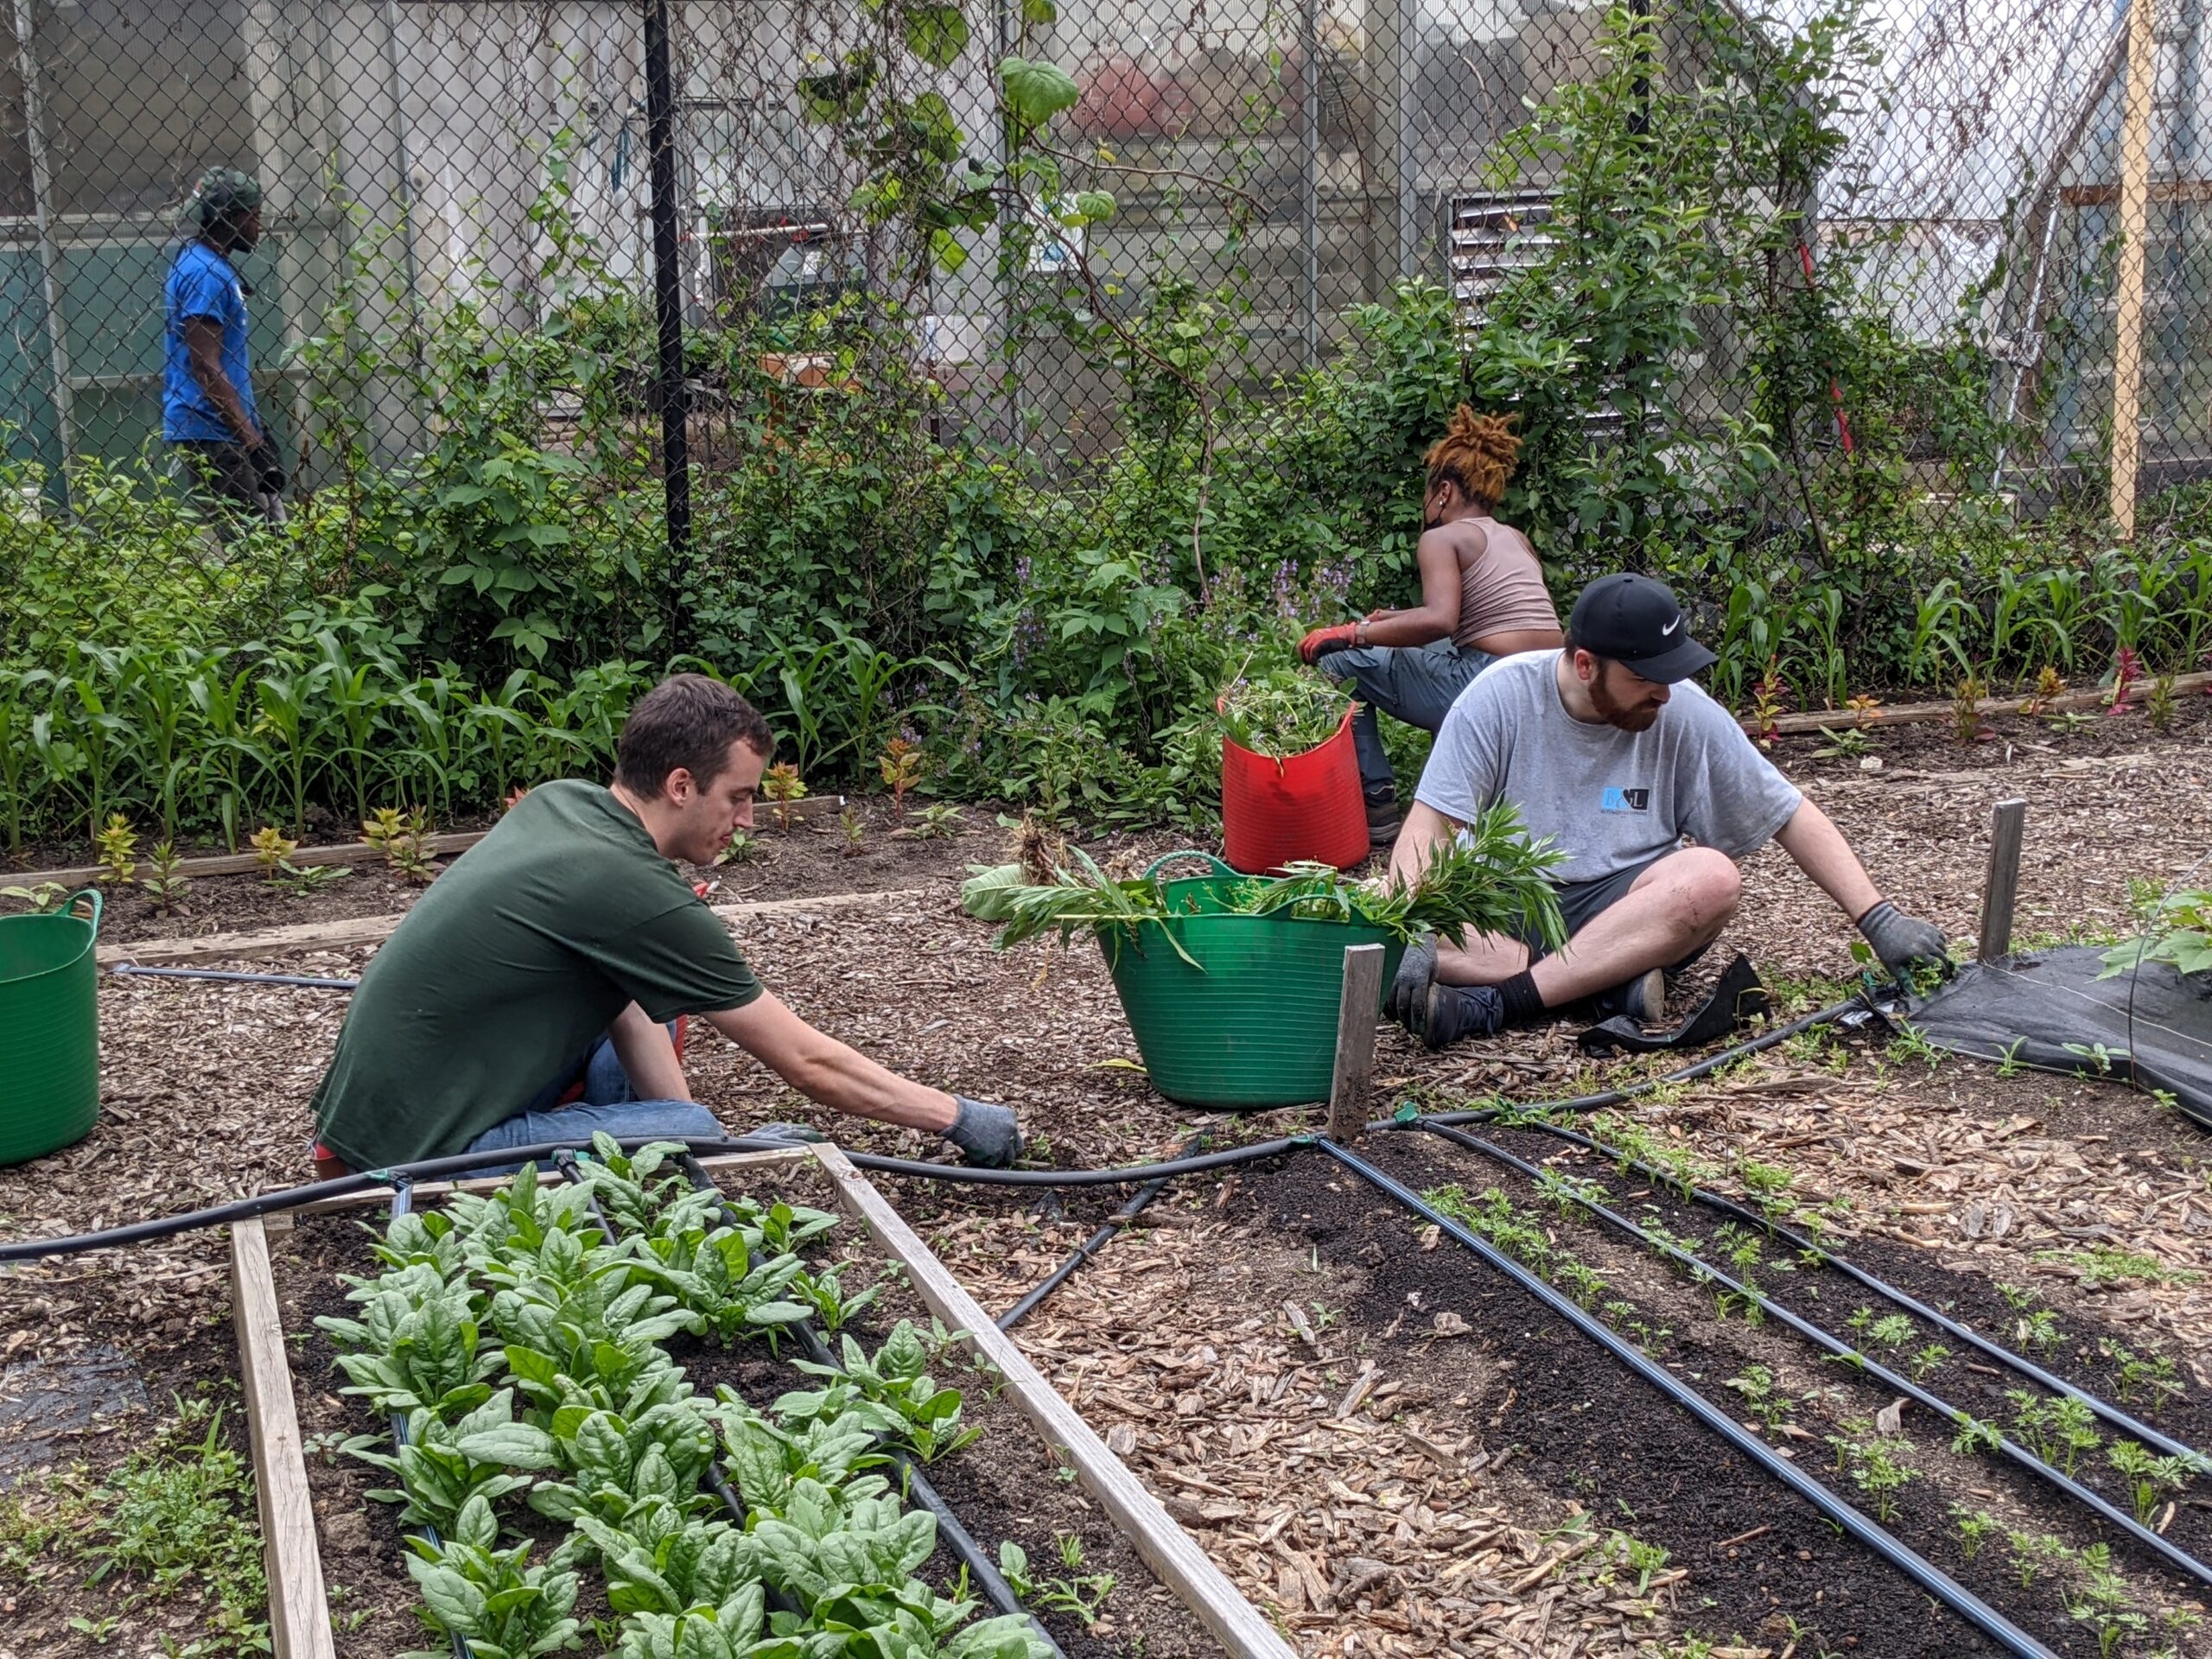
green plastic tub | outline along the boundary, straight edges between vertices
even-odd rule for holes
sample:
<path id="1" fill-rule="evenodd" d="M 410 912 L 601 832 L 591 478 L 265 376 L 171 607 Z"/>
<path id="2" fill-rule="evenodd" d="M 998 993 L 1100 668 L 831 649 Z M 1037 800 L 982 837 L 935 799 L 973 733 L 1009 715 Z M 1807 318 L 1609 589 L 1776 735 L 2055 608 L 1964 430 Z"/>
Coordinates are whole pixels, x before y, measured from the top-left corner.
<path id="1" fill-rule="evenodd" d="M 1249 1109 L 1325 1102 L 1331 1089 L 1345 948 L 1368 943 L 1385 945 L 1382 986 L 1393 978 L 1404 947 L 1382 929 L 1334 921 L 1225 913 L 1227 889 L 1251 880 L 1209 854 L 1180 851 L 1155 861 L 1147 875 L 1177 859 L 1201 858 L 1213 874 L 1165 884 L 1172 919 L 1163 924 L 1100 928 L 1100 944 L 1154 1088 L 1173 1102 L 1211 1109 Z M 1172 928 L 1195 969 L 1160 933 Z"/>
<path id="2" fill-rule="evenodd" d="M 0 1166 L 21 1162 L 79 1141 L 92 1131 L 99 1115 L 99 1069 L 95 945 L 102 904 L 96 889 L 74 893 L 59 912 L 0 916 Z M 85 900 L 90 900 L 90 918 L 74 913 Z"/>

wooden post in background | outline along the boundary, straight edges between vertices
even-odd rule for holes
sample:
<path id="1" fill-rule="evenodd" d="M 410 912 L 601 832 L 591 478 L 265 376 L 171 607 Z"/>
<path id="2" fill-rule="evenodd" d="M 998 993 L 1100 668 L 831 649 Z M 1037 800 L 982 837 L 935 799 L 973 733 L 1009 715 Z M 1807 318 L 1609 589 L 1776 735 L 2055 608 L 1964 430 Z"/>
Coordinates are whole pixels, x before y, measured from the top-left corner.
<path id="1" fill-rule="evenodd" d="M 2012 798 L 1997 803 L 1993 813 L 1990 850 L 1986 876 L 1976 960 L 1986 963 L 1999 961 L 2010 955 L 2026 805 L 2024 799 Z"/>
<path id="2" fill-rule="evenodd" d="M 1351 946 L 1345 950 L 1327 1129 L 1330 1138 L 1346 1143 L 1357 1140 L 1366 1120 L 1371 1095 L 1375 1042 L 1381 999 L 1384 948 L 1379 943 Z"/>
<path id="3" fill-rule="evenodd" d="M 2156 73 L 2152 0 L 2130 0 L 2124 118 L 2120 149 L 2119 233 L 2121 239 L 2117 279 L 2109 486 L 2109 511 L 2120 540 L 2133 539 L 2139 455 L 2143 316 L 2147 262 L 2146 238 L 2152 111 Z"/>

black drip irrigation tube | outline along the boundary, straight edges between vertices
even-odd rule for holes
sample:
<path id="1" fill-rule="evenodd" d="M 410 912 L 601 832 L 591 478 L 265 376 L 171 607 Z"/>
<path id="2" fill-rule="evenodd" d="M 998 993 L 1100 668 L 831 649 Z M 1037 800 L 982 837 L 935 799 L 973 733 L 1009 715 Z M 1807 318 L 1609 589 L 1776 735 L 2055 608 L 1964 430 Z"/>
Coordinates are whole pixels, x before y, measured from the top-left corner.
<path id="1" fill-rule="evenodd" d="M 948 1503 L 900 1447 L 884 1446 L 913 1498 L 935 1517 L 938 1534 L 998 1611 L 1026 1618 L 1033 1635 L 1046 1644 L 1052 1654 L 1065 1659 L 1063 1649 L 1034 1614 L 1024 1606 L 992 1559 L 963 1525 Z M 715 1192 L 725 1219 L 734 1226 L 739 1219 L 716 1184 L 695 1155 L 686 1152 L 677 1161 L 696 1191 Z M 810 1321 L 802 1319 L 790 1328 L 812 1363 L 842 1371 L 838 1360 Z M 571 1179 L 582 1178 L 572 1157 L 563 1170 Z"/>
<path id="2" fill-rule="evenodd" d="M 1692 1201 L 1763 1231 L 1769 1236 L 1812 1257 L 1901 1308 L 2050 1391 L 2083 1405 L 2110 1426 L 2167 1454 L 2202 1463 L 2206 1454 L 2140 1422 L 2122 1408 L 2087 1392 L 1923 1302 L 1808 1237 L 1753 1209 L 1700 1186 L 1683 1187 L 1677 1179 L 1598 1140 L 1537 1118 L 1512 1125 L 1542 1133 L 1595 1153 Z M 1441 1118 L 1414 1119 L 1408 1127 L 1428 1127 L 1447 1122 Z"/>
<path id="3" fill-rule="evenodd" d="M 1151 1180 L 1111 1216 L 1062 1263 L 994 1321 L 1000 1331 L 1007 1332 L 1025 1319 L 1122 1229 L 1134 1223 L 1166 1187 L 1170 1178 L 1162 1175 Z M 1206 1137 L 1202 1134 L 1193 1137 L 1184 1151 L 1203 1145 Z"/>
<path id="4" fill-rule="evenodd" d="M 1567 1187 L 1561 1194 L 1606 1224 L 1635 1239 L 1704 1281 L 1743 1298 L 1832 1357 L 1850 1360 L 1862 1374 L 1879 1382 L 1955 1426 L 1967 1421 L 1970 1414 L 1771 1300 L 1764 1294 L 1663 1239 L 1605 1205 Z M 2067 1495 L 2178 1571 L 2201 1583 L 2212 1586 L 2212 1569 L 2084 1485 L 2001 1434 L 1994 1448 L 2009 1461 Z M 1427 1122 L 1421 1127 L 1503 1165 L 1539 1183 L 1546 1172 L 1506 1150 L 1451 1126 Z"/>
<path id="5" fill-rule="evenodd" d="M 1909 1577 L 1927 1593 L 2010 1652 L 2033 1659 L 2057 1659 L 2051 1650 L 1821 1484 L 1777 1454 L 1766 1443 L 1539 1277 L 1388 1174 L 1325 1136 L 1316 1143 L 1341 1164 L 1474 1254 L 1720 1436 L 1748 1460 L 1806 1500 L 1841 1530 Z"/>
<path id="6" fill-rule="evenodd" d="M 389 1415 L 396 1456 L 410 1444 L 407 1412 L 397 1409 Z M 390 1211 L 394 1221 L 410 1212 L 412 1185 L 404 1179 L 394 1184 Z M 472 1659 L 472 1645 L 459 1633 L 448 1629 L 448 1633 L 454 1659 Z M 417 1530 L 417 1535 L 433 1549 L 442 1548 L 442 1539 L 435 1526 L 426 1522 Z"/>

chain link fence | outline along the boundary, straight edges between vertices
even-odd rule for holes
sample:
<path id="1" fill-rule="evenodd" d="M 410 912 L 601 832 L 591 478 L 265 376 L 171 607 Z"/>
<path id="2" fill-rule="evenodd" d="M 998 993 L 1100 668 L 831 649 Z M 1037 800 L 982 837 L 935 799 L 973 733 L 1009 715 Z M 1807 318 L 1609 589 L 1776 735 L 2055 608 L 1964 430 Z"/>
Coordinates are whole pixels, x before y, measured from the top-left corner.
<path id="1" fill-rule="evenodd" d="M 1298 586 L 1363 558 L 1356 599 L 1397 598 L 1409 571 L 1421 450 L 1461 397 L 1522 415 L 1522 479 L 1507 505 L 1562 574 L 1639 563 L 1681 580 L 1729 650 L 1732 697 L 1774 658 L 1839 702 L 1849 654 L 1921 684 L 2005 658 L 2005 644 L 1933 652 L 1923 593 L 1983 528 L 2166 514 L 2212 461 L 2202 0 L 1876 0 L 1849 12 L 1806 0 L 1753 16 L 1711 0 L 1631 0 L 1612 10 L 1519 0 L 10 0 L 13 51 L 0 54 L 0 311 L 8 510 L 0 528 L 0 657 L 41 662 L 92 618 L 186 605 L 243 641 L 307 601 L 381 605 L 413 661 L 543 668 L 761 655 L 781 630 L 854 629 L 900 663 L 943 646 L 951 617 L 985 616 L 1004 697 L 1051 619 L 1020 609 L 1033 553 L 1014 550 L 1001 485 L 1018 480 L 1031 532 L 1071 544 L 1111 506 L 1141 584 Z M 219 164 L 261 182 L 261 240 L 238 253 L 254 398 L 286 478 L 281 537 L 242 533 L 175 474 L 162 431 L 177 378 L 163 289 L 198 226 L 194 181 Z M 1331 506 L 1325 531 L 1272 531 L 1283 504 L 1250 481 L 1273 471 Z M 1904 594 L 1869 598 L 1872 574 L 1948 537 Z M 950 524 L 972 559 L 955 573 L 914 550 Z M 1194 483 L 1166 507 L 1129 501 L 1173 469 Z"/>

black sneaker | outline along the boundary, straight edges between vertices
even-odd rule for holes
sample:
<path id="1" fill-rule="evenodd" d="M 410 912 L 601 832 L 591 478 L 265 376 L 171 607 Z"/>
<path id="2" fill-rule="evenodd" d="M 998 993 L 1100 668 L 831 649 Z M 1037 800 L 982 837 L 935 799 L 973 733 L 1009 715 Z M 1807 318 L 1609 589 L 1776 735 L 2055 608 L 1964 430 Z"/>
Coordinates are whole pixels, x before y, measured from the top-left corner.
<path id="1" fill-rule="evenodd" d="M 1494 986 L 1456 987 L 1431 982 L 1425 997 L 1417 1002 L 1408 1027 L 1415 1031 L 1429 1051 L 1439 1051 L 1465 1038 L 1493 1035 L 1505 1025 L 1505 1008 L 1501 993 Z"/>
<path id="2" fill-rule="evenodd" d="M 1400 965 L 1385 996 L 1384 1011 L 1387 1017 L 1402 1023 L 1408 1018 L 1408 1012 L 1417 1004 L 1425 1004 L 1427 991 L 1434 976 L 1438 950 L 1433 935 L 1408 943 L 1402 955 Z"/>
<path id="3" fill-rule="evenodd" d="M 1394 794 L 1365 797 L 1364 805 L 1370 844 L 1370 854 L 1388 854 L 1392 849 L 1402 826 Z"/>

